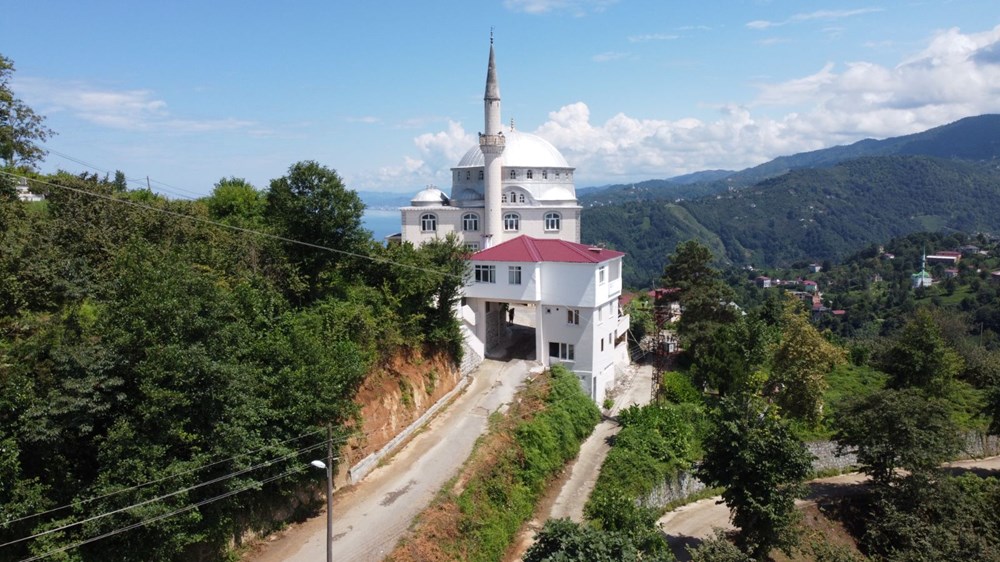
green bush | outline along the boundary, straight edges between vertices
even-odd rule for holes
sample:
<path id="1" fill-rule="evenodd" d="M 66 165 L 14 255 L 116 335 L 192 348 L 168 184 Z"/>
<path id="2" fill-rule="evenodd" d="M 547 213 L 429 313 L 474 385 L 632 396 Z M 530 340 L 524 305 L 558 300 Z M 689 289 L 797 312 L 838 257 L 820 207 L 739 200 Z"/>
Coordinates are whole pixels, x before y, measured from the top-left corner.
<path id="1" fill-rule="evenodd" d="M 700 404 L 703 402 L 702 397 L 702 393 L 694 384 L 688 376 L 681 372 L 675 371 L 669 371 L 662 374 L 661 379 L 661 394 L 667 401 L 675 403 L 687 403 Z"/>

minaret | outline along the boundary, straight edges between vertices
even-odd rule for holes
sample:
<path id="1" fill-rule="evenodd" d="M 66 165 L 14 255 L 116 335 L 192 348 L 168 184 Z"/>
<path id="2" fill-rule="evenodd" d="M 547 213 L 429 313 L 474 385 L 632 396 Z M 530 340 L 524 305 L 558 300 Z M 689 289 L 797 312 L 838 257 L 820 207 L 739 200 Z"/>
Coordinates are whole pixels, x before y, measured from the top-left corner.
<path id="1" fill-rule="evenodd" d="M 483 242 L 482 247 L 485 249 L 503 242 L 502 214 L 501 203 L 502 156 L 505 146 L 505 141 L 501 127 L 500 96 L 494 58 L 493 36 L 491 31 L 488 69 L 484 101 L 485 123 L 485 131 L 479 135 L 480 147 L 484 157 L 484 188 L 485 214 Z"/>

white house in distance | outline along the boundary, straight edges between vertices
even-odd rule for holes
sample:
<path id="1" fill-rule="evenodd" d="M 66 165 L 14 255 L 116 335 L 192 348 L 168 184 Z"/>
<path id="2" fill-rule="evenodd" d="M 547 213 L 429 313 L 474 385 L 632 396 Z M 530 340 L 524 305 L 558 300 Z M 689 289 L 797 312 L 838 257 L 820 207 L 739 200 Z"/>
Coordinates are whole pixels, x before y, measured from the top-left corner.
<path id="1" fill-rule="evenodd" d="M 510 306 L 523 306 L 534 327 L 535 359 L 545 367 L 559 362 L 577 374 L 585 391 L 597 402 L 601 402 L 614 382 L 616 364 L 628 364 L 626 335 L 630 318 L 619 316 L 618 300 L 622 289 L 622 253 L 580 244 L 580 210 L 573 181 L 574 170 L 556 148 L 538 136 L 501 127 L 500 100 L 493 44 L 491 39 L 484 105 L 485 125 L 477 146 L 473 146 L 452 170 L 451 196 L 432 186 L 421 191 L 412 200 L 410 206 L 402 208 L 402 240 L 418 244 L 455 232 L 471 251 L 471 276 L 463 289 L 464 299 L 459 311 L 467 344 L 480 357 L 507 342 L 510 331 L 505 312 Z"/>

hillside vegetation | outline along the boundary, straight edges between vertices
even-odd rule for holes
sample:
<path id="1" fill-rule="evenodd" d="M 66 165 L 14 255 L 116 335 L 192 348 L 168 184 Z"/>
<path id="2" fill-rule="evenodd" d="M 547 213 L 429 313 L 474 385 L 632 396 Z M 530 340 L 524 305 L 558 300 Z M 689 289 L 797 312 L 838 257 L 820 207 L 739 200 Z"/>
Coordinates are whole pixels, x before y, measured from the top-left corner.
<path id="1" fill-rule="evenodd" d="M 169 201 L 146 191 L 126 191 L 123 180 L 61 174 L 32 179 L 32 190 L 47 194 L 46 202 L 24 205 L 6 182 L 0 190 L 0 540 L 0 561 L 66 551 L 69 560 L 219 560 L 246 532 L 269 527 L 275 507 L 287 511 L 289 496 L 323 477 L 321 471 L 308 470 L 310 459 L 324 456 L 327 425 L 331 425 L 338 448 L 357 425 L 354 396 L 365 376 L 407 348 L 457 361 L 461 339 L 451 310 L 464 270 L 463 252 L 452 241 L 388 248 L 374 243 L 359 221 L 364 207 L 333 171 L 314 162 L 300 162 L 262 191 L 234 178 L 221 180 L 210 197 L 195 201 Z"/>

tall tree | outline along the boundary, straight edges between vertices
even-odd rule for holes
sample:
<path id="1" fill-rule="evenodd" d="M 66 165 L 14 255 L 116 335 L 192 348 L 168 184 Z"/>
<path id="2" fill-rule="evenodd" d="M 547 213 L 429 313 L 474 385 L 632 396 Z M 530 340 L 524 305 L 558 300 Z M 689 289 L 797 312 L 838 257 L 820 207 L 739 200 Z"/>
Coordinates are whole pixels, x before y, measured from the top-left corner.
<path id="1" fill-rule="evenodd" d="M 314 298 L 321 294 L 320 273 L 336 276 L 342 272 L 331 272 L 329 268 L 345 261 L 350 262 L 352 254 L 365 253 L 370 236 L 362 227 L 361 221 L 364 205 L 356 192 L 347 189 L 337 172 L 311 160 L 292 164 L 286 176 L 272 180 L 267 195 L 267 216 L 276 224 L 283 235 L 294 240 L 328 248 L 323 249 L 294 244 L 288 245 L 288 251 L 306 278 Z"/>
<path id="2" fill-rule="evenodd" d="M 794 500 L 805 492 L 802 482 L 811 469 L 811 456 L 802 442 L 794 436 L 788 426 L 766 402 L 750 393 L 723 398 L 715 418 L 715 424 L 704 443 L 704 460 L 697 472 L 698 478 L 710 486 L 724 487 L 723 500 L 731 510 L 733 523 L 740 529 L 736 544 L 753 559 L 764 560 L 774 547 L 787 552 L 797 543 L 797 536 L 794 529 L 797 513 L 794 508 Z"/>
<path id="3" fill-rule="evenodd" d="M 732 303 L 733 294 L 731 290 L 723 281 L 719 271 L 710 266 L 714 256 L 707 247 L 692 239 L 677 246 L 674 253 L 668 258 L 669 262 L 665 267 L 661 281 L 664 287 L 678 289 L 680 302 L 683 310 L 679 328 L 679 332 L 685 346 L 690 350 L 695 350 L 701 345 L 705 345 L 712 332 L 721 325 L 734 319 L 737 313 Z"/>
<path id="4" fill-rule="evenodd" d="M 931 312 L 921 308 L 902 328 L 881 362 L 881 369 L 890 375 L 890 385 L 896 388 L 916 387 L 935 393 L 947 393 L 954 378 L 964 367 L 961 356 L 944 340 Z"/>
<path id="5" fill-rule="evenodd" d="M 861 471 L 869 476 L 875 484 L 886 487 L 897 480 L 896 468 L 915 473 L 927 472 L 937 467 L 959 449 L 958 431 L 950 419 L 948 406 L 940 399 L 926 397 L 916 388 L 898 390 L 883 390 L 866 397 L 852 400 L 838 410 L 834 420 L 835 438 L 841 451 L 852 450 L 856 452 Z"/>
<path id="6" fill-rule="evenodd" d="M 21 100 L 15 97 L 10 84 L 15 69 L 12 61 L 0 54 L 0 158 L 7 167 L 19 166 L 31 167 L 44 156 L 45 152 L 38 144 L 52 135 L 53 131 L 44 125 L 44 117 L 37 114 Z"/>
<path id="7" fill-rule="evenodd" d="M 827 341 L 809 321 L 797 298 L 789 296 L 782 319 L 782 337 L 772 360 L 772 373 L 768 384 L 782 410 L 795 417 L 813 423 L 818 422 L 822 414 L 822 396 L 827 386 L 825 377 L 832 369 L 846 360 L 845 352 Z"/>

